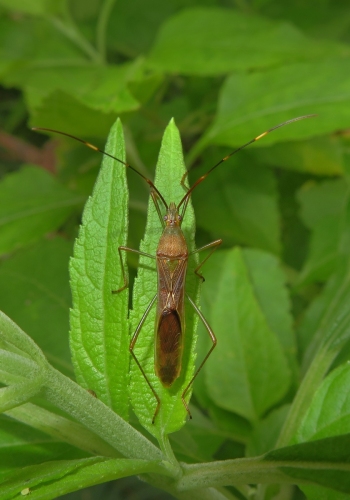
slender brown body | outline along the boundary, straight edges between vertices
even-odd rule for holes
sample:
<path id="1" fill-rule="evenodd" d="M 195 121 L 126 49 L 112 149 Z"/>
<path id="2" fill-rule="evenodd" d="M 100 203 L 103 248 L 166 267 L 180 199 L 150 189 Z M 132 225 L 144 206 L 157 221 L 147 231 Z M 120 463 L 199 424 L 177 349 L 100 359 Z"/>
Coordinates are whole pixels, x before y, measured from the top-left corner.
<path id="1" fill-rule="evenodd" d="M 184 305 L 185 293 L 185 284 L 188 256 L 187 244 L 181 228 L 181 218 L 174 203 L 170 203 L 168 211 L 165 217 L 165 226 L 157 248 L 156 256 L 158 279 L 158 286 L 157 309 L 155 329 L 155 372 L 164 387 L 170 387 L 179 376 L 181 372 L 185 325 Z"/>

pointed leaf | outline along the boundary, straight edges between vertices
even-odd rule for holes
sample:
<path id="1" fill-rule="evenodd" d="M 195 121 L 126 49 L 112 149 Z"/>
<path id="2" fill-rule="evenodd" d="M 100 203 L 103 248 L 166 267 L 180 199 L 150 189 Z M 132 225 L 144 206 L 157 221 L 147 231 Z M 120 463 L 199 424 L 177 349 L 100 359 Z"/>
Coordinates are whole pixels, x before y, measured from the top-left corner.
<path id="1" fill-rule="evenodd" d="M 83 387 L 93 390 L 101 400 L 126 419 L 128 414 L 128 405 L 127 390 L 129 365 L 127 309 L 128 305 L 128 294 L 127 290 L 113 296 L 112 291 L 120 288 L 123 283 L 118 247 L 126 244 L 128 199 L 125 176 L 125 167 L 108 157 L 104 157 L 102 167 L 91 198 L 87 202 L 83 216 L 83 222 L 74 249 L 74 255 L 70 266 L 73 307 L 71 314 L 71 347 L 74 365 L 78 381 Z M 125 162 L 125 154 L 121 124 L 118 120 L 111 131 L 106 147 L 106 151 Z"/>
<path id="2" fill-rule="evenodd" d="M 0 492 L 2 500 L 9 500 L 20 494 L 24 485 L 32 492 L 34 497 L 39 498 L 52 498 L 93 485 L 131 475 L 140 474 L 148 472 L 164 472 L 164 469 L 159 462 L 138 460 L 120 459 L 106 459 L 102 457 L 93 457 L 77 460 L 68 460 L 45 462 L 36 466 L 30 466 L 16 472 L 1 484 L 0 488 Z"/>
<path id="3" fill-rule="evenodd" d="M 350 396 L 349 392 L 350 376 L 350 364 L 344 364 L 327 376 L 315 394 L 308 411 L 293 441 L 297 443 L 350 433 Z"/>
<path id="4" fill-rule="evenodd" d="M 186 316 L 186 326 L 184 352 L 181 375 L 169 389 L 163 388 L 154 371 L 155 305 L 151 310 L 140 332 L 134 351 L 150 382 L 159 396 L 161 404 L 159 413 L 153 426 L 152 420 L 156 407 L 156 401 L 136 363 L 132 360 L 131 367 L 131 397 L 134 409 L 143 426 L 150 432 L 158 437 L 178 430 L 184 423 L 186 416 L 186 412 L 181 400 L 181 396 L 194 371 L 194 355 L 195 341 L 194 333 L 197 322 L 194 311 L 189 302 L 185 298 Z M 164 134 L 158 162 L 155 184 L 167 202 L 179 202 L 185 193 L 180 181 L 185 170 L 179 133 L 173 121 L 171 121 Z M 140 257 L 138 276 L 134 286 L 132 324 L 132 332 L 134 332 L 147 308 L 157 291 L 157 276 L 155 270 L 155 260 L 145 257 Z M 145 235 L 140 247 L 141 251 L 154 255 L 162 230 L 161 224 L 152 200 L 150 200 L 147 224 Z M 182 228 L 186 237 L 189 250 L 194 249 L 194 216 L 190 204 L 187 209 Z M 193 274 L 195 260 L 192 256 L 189 261 L 188 278 L 186 282 L 186 289 L 193 300 L 197 303 L 197 293 L 198 279 Z M 189 400 L 190 390 L 185 399 Z"/>

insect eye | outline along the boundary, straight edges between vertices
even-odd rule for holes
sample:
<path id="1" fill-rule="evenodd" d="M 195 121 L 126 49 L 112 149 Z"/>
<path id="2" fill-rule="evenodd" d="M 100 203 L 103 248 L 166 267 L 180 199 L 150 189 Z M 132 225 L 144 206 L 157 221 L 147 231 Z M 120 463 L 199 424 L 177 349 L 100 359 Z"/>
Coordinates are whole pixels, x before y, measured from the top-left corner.
<path id="1" fill-rule="evenodd" d="M 163 220 L 166 221 L 168 220 L 168 216 L 166 215 L 164 215 Z"/>
<path id="2" fill-rule="evenodd" d="M 178 220 L 181 221 L 182 221 L 182 216 L 180 215 L 178 215 Z"/>

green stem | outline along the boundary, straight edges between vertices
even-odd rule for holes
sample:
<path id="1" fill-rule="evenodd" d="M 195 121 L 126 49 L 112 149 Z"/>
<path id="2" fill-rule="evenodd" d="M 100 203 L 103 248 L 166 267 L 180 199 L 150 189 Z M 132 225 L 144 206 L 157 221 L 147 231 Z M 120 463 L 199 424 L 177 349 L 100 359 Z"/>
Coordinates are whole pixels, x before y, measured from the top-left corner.
<path id="1" fill-rule="evenodd" d="M 50 366 L 47 375 L 45 393 L 46 399 L 59 408 L 66 412 L 83 425 L 107 442 L 117 450 L 124 456 L 130 458 L 137 458 L 147 460 L 163 460 L 162 452 L 145 437 L 100 401 L 92 396 L 89 392 Z"/>
<path id="2" fill-rule="evenodd" d="M 184 476 L 178 480 L 177 487 L 178 491 L 196 490 L 197 488 L 214 487 L 224 485 L 257 484 L 295 484 L 296 480 L 291 476 L 284 474 L 281 469 L 283 466 L 298 467 L 298 463 L 294 461 L 286 462 L 264 460 L 260 457 L 254 458 L 229 460 L 192 465 L 184 465 Z M 302 467 L 306 468 L 304 462 Z M 313 464 L 309 466 L 312 468 Z"/>
<path id="3" fill-rule="evenodd" d="M 97 49 L 103 62 L 106 62 L 106 38 L 107 24 L 113 7 L 116 0 L 105 0 L 101 8 L 97 23 L 96 36 L 96 41 Z"/>
<path id="4" fill-rule="evenodd" d="M 78 423 L 57 414 L 35 405 L 31 403 L 27 403 L 5 412 L 7 415 L 16 420 L 41 431 L 51 436 L 57 440 L 66 442 L 78 448 L 86 451 L 94 455 L 100 455 L 106 457 L 119 457 L 120 455 L 115 449 L 94 433 L 90 431 Z"/>
<path id="5" fill-rule="evenodd" d="M 178 476 L 182 475 L 181 474 L 181 471 L 180 466 L 175 456 L 171 446 L 167 435 L 162 434 L 160 441 L 159 439 L 159 444 L 162 451 L 167 460 L 172 464 L 178 472 Z"/>
<path id="6" fill-rule="evenodd" d="M 66 23 L 62 21 L 58 18 L 51 15 L 48 19 L 57 30 L 59 31 L 79 48 L 86 55 L 95 63 L 102 64 L 103 60 L 98 52 L 79 31 L 75 23 L 70 18 Z"/>

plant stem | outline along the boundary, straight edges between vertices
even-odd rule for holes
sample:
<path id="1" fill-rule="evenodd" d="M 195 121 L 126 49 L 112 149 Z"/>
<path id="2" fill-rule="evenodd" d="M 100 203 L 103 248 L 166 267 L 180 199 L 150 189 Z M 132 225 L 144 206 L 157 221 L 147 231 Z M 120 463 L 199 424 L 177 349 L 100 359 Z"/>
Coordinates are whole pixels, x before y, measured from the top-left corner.
<path id="1" fill-rule="evenodd" d="M 295 462 L 276 462 L 264 460 L 260 457 L 245 459 L 238 459 L 183 466 L 184 474 L 179 480 L 176 488 L 180 491 L 193 490 L 206 487 L 216 487 L 222 485 L 259 484 L 295 484 L 295 478 L 287 476 L 280 470 L 281 466 L 296 466 Z"/>
<path id="2" fill-rule="evenodd" d="M 100 64 L 104 62 L 99 53 L 80 32 L 74 21 L 71 17 L 68 12 L 65 13 L 66 22 L 64 22 L 60 19 L 54 16 L 47 17 L 48 19 L 52 24 L 52 25 L 72 42 L 86 55 L 95 63 Z"/>
<path id="3" fill-rule="evenodd" d="M 167 435 L 162 434 L 160 441 L 159 439 L 159 444 L 162 451 L 167 460 L 178 470 L 179 475 L 181 475 L 180 465 L 179 464 L 174 454 Z"/>
<path id="4" fill-rule="evenodd" d="M 45 394 L 47 400 L 70 415 L 86 427 L 99 436 L 116 449 L 124 456 L 130 458 L 137 458 L 147 460 L 159 460 L 163 459 L 161 451 L 130 425 L 100 401 L 89 394 L 89 392 L 50 366 L 47 373 L 47 378 Z"/>
<path id="5" fill-rule="evenodd" d="M 103 62 L 106 62 L 106 38 L 107 24 L 113 7 L 116 0 L 105 0 L 101 8 L 97 23 L 96 36 L 96 41 L 97 49 Z"/>

